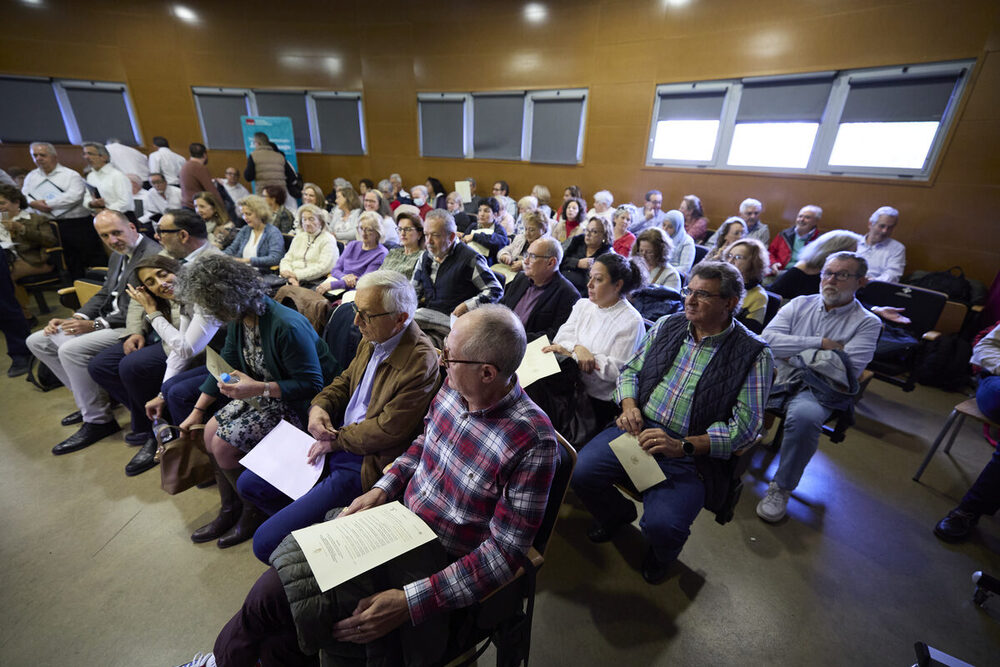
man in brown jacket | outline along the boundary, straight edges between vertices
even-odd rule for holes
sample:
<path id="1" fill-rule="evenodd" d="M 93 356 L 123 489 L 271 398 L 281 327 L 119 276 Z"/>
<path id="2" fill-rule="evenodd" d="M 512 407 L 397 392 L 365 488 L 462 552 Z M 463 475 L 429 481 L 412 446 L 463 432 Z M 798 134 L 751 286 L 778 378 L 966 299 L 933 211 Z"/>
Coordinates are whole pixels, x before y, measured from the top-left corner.
<path id="1" fill-rule="evenodd" d="M 423 429 L 423 420 L 440 381 L 437 353 L 430 340 L 411 319 L 417 305 L 416 293 L 406 277 L 397 272 L 378 270 L 359 278 L 354 306 L 356 323 L 363 337 L 355 356 L 347 368 L 313 399 L 307 428 L 316 440 L 309 453 L 310 463 L 326 453 L 324 477 L 306 494 L 294 502 L 248 470 L 239 477 L 239 493 L 272 517 L 259 527 L 254 537 L 254 552 L 265 564 L 277 544 L 290 532 L 323 520 L 328 510 L 349 505 L 356 496 L 370 489 L 382 474 L 382 469 L 407 449 Z"/>

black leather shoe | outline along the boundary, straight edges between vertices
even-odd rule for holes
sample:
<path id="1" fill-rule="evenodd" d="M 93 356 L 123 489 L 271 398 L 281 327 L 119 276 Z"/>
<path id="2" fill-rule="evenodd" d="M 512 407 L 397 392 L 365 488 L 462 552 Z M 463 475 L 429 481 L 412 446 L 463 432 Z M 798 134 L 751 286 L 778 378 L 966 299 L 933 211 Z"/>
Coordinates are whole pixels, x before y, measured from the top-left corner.
<path id="1" fill-rule="evenodd" d="M 247 502 L 243 502 L 243 511 L 238 522 L 226 533 L 219 538 L 217 544 L 219 548 L 227 548 L 252 539 L 256 530 L 268 517 L 260 510 Z"/>
<path id="2" fill-rule="evenodd" d="M 949 512 L 947 516 L 937 523 L 934 529 L 934 534 L 939 538 L 946 542 L 955 543 L 963 541 L 968 538 L 973 528 L 977 523 L 979 517 L 976 515 L 957 508 Z"/>
<path id="3" fill-rule="evenodd" d="M 603 543 L 612 540 L 613 538 L 621 528 L 635 520 L 637 516 L 637 511 L 633 505 L 628 516 L 622 518 L 617 521 L 605 524 L 595 520 L 587 533 L 588 539 L 595 543 Z"/>
<path id="4" fill-rule="evenodd" d="M 89 423 L 85 422 L 75 434 L 55 446 L 52 450 L 53 455 L 60 455 L 80 450 L 96 443 L 106 437 L 121 430 L 117 422 L 112 421 L 101 424 Z"/>
<path id="5" fill-rule="evenodd" d="M 12 378 L 27 374 L 30 368 L 31 356 L 20 356 L 12 358 L 12 363 L 7 372 L 7 376 Z"/>
<path id="6" fill-rule="evenodd" d="M 149 437 L 136 454 L 125 467 L 125 474 L 128 476 L 134 476 L 146 471 L 156 466 L 158 463 L 155 459 L 155 455 L 157 448 L 157 443 L 154 438 Z"/>
<path id="7" fill-rule="evenodd" d="M 138 433 L 130 431 L 131 432 L 125 434 L 124 441 L 131 446 L 138 446 L 145 445 L 148 440 L 153 437 L 151 433 Z"/>
<path id="8" fill-rule="evenodd" d="M 650 584 L 658 584 L 663 582 L 667 577 L 669 569 L 669 564 L 663 564 L 657 557 L 653 549 L 649 546 L 643 560 L 642 565 L 642 575 L 645 581 Z"/>
<path id="9" fill-rule="evenodd" d="M 71 413 L 65 417 L 61 420 L 61 425 L 65 426 L 69 426 L 81 423 L 83 420 L 82 414 L 80 411 L 76 411 Z"/>

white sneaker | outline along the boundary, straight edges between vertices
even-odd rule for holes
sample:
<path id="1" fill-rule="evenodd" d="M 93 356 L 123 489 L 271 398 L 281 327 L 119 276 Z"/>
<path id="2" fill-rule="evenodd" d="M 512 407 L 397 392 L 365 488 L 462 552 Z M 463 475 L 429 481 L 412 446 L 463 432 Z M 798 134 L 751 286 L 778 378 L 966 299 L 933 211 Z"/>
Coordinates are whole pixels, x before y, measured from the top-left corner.
<path id="1" fill-rule="evenodd" d="M 198 652 L 191 661 L 177 666 L 178 667 L 217 667 L 215 659 L 212 653 L 205 654 Z"/>
<path id="2" fill-rule="evenodd" d="M 771 482 L 768 488 L 766 496 L 759 502 L 756 508 L 756 512 L 759 517 L 764 520 L 771 523 L 777 522 L 785 516 L 789 497 L 791 492 L 779 488 L 775 482 Z"/>

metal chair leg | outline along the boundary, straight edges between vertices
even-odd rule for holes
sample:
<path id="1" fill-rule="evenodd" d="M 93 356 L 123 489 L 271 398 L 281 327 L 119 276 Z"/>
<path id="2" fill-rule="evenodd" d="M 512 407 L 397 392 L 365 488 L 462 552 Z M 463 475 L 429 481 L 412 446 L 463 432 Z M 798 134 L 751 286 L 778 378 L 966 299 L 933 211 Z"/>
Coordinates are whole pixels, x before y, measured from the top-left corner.
<path id="1" fill-rule="evenodd" d="M 923 461 L 913 477 L 913 481 L 918 481 L 943 440 L 960 414 L 957 410 L 953 410 L 946 421 Z"/>
<path id="2" fill-rule="evenodd" d="M 960 416 L 953 429 L 950 437 L 944 449 L 944 453 L 950 453 L 953 444 L 957 436 L 957 435 L 965 421 L 966 416 L 963 412 Z"/>

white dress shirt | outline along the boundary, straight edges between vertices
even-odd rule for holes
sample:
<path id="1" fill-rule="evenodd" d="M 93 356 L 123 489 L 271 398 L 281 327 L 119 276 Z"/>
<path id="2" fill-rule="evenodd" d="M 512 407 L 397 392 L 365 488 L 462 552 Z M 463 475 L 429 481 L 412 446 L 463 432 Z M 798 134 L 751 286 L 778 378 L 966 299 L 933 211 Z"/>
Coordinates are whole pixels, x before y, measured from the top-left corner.
<path id="1" fill-rule="evenodd" d="M 132 183 L 125 174 L 108 163 L 98 170 L 92 170 L 87 176 L 86 182 L 98 189 L 100 196 L 104 201 L 106 208 L 122 212 L 134 211 Z M 93 198 L 88 188 L 84 194 L 83 202 L 86 207 Z"/>
<path id="2" fill-rule="evenodd" d="M 43 201 L 52 208 L 52 212 L 36 211 L 41 215 L 57 219 L 72 219 L 92 216 L 92 212 L 83 205 L 85 190 L 84 180 L 78 172 L 58 164 L 47 174 L 40 168 L 33 169 L 25 178 L 22 192 L 29 201 Z"/>
<path id="3" fill-rule="evenodd" d="M 169 147 L 161 147 L 149 155 L 148 160 L 148 165 L 149 173 L 161 173 L 169 185 L 179 185 L 179 174 L 187 159 L 174 152 Z"/>
<path id="4" fill-rule="evenodd" d="M 858 243 L 857 252 L 868 261 L 868 279 L 889 282 L 898 282 L 903 274 L 905 267 L 905 247 L 901 242 L 888 238 L 874 245 L 869 245 L 866 237 Z"/>
<path id="5" fill-rule="evenodd" d="M 133 174 L 137 176 L 144 182 L 148 181 L 150 172 L 146 155 L 135 149 L 120 143 L 110 143 L 105 146 L 111 158 L 111 164 L 121 171 L 126 175 Z"/>
<path id="6" fill-rule="evenodd" d="M 226 180 L 221 181 L 223 186 L 236 205 L 242 199 L 250 195 L 250 192 L 240 183 L 230 186 Z"/>
<path id="7" fill-rule="evenodd" d="M 158 214 L 162 215 L 169 209 L 176 209 L 181 208 L 181 192 L 179 188 L 174 186 L 168 185 L 163 196 L 154 188 L 140 192 L 137 198 L 142 198 L 143 202 L 143 214 L 139 219 L 143 222 L 148 222 L 152 216 Z"/>

